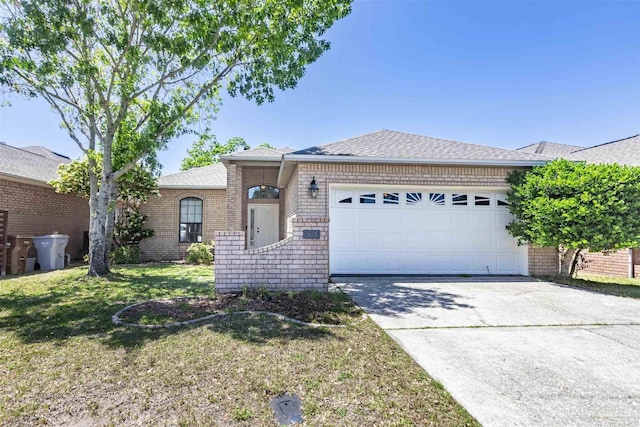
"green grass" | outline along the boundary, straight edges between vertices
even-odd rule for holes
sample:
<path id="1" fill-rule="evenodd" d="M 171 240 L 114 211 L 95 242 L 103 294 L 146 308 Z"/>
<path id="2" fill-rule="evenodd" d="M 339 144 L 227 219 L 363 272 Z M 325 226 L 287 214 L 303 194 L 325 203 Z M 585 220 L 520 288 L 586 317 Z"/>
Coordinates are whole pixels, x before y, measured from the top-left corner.
<path id="1" fill-rule="evenodd" d="M 83 267 L 0 280 L 0 390 L 0 425 L 230 425 L 275 426 L 269 402 L 275 395 L 297 393 L 302 401 L 306 425 L 478 425 L 475 421 L 391 339 L 371 321 L 364 321 L 343 329 L 314 329 L 281 322 L 270 317 L 258 315 L 228 317 L 191 327 L 149 331 L 116 327 L 109 322 L 111 315 L 128 304 L 153 298 L 212 295 L 213 289 L 211 268 L 177 265 L 147 265 L 114 268 L 111 277 L 104 279 L 86 278 Z"/>
<path id="2" fill-rule="evenodd" d="M 601 293 L 632 298 L 640 298 L 640 279 L 635 279 L 618 277 L 600 276 L 579 273 L 578 278 L 553 278 L 554 282 L 582 288 Z"/>

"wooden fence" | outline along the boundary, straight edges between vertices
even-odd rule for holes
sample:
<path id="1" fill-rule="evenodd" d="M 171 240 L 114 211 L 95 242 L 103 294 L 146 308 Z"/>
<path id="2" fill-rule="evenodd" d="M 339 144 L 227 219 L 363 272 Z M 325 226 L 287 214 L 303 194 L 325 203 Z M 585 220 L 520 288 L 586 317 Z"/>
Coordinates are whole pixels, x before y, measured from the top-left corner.
<path id="1" fill-rule="evenodd" d="M 7 262 L 6 241 L 7 243 L 8 218 L 8 211 L 0 211 L 0 275 L 3 276 L 6 274 Z"/>

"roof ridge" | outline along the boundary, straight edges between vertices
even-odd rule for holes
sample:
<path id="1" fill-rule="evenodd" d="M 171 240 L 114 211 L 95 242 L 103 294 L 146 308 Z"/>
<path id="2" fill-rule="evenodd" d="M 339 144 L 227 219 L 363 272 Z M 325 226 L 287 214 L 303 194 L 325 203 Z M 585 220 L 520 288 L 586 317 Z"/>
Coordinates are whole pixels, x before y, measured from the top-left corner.
<path id="1" fill-rule="evenodd" d="M 589 147 L 582 148 L 582 149 L 571 152 L 570 154 L 572 154 L 576 153 L 595 148 L 622 141 L 638 137 L 640 136 L 640 134 L 636 134 L 631 136 L 612 141 L 607 142 L 599 144 Z"/>
<path id="2" fill-rule="evenodd" d="M 487 145 L 484 145 L 476 143 L 459 141 L 455 140 L 429 136 L 411 133 L 397 131 L 387 130 L 389 132 L 408 135 L 423 138 L 429 138 L 447 142 L 451 142 L 453 143 L 471 145 L 477 147 L 494 149 L 509 152 L 518 151 L 515 150 Z M 549 158 L 549 156 L 542 154 L 534 153 L 530 154 L 535 154 L 541 157 Z"/>

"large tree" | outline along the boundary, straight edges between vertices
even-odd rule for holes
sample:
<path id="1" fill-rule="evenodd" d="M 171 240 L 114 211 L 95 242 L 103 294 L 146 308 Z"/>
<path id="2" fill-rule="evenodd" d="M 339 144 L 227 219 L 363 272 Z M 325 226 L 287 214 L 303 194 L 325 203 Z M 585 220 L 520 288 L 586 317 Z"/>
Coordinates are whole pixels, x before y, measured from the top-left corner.
<path id="1" fill-rule="evenodd" d="M 159 194 L 156 175 L 148 165 L 137 164 L 117 179 L 112 189 L 115 194 L 113 202 L 117 201 L 121 215 L 116 218 L 116 206 L 109 205 L 106 227 L 105 257 L 109 255 L 111 248 L 111 235 L 119 246 L 136 245 L 144 238 L 153 236 L 153 231 L 142 228 L 147 217 L 140 212 L 141 204 L 145 202 L 151 197 Z M 58 178 L 48 182 L 56 191 L 63 194 L 74 194 L 87 199 L 90 199 L 90 174 L 88 157 L 65 164 L 59 164 L 58 169 Z M 101 175 L 101 157 L 97 154 L 95 175 Z"/>
<path id="2" fill-rule="evenodd" d="M 532 171 L 515 171 L 508 178 L 511 188 L 508 198 L 514 219 L 507 228 L 522 244 L 530 242 L 538 246 L 559 248 L 561 257 L 561 275 L 573 275 L 583 250 L 608 252 L 626 248 L 640 246 L 640 168 L 608 164 L 597 165 L 571 162 L 566 160 L 557 160 L 544 166 L 535 167 Z"/>
<path id="3" fill-rule="evenodd" d="M 304 74 L 306 66 L 318 59 L 330 46 L 321 36 L 333 23 L 350 13 L 350 0 L 0 0 L 0 85 L 28 97 L 42 97 L 58 114 L 70 137 L 88 156 L 90 167 L 90 236 L 89 275 L 105 275 L 109 270 L 105 254 L 108 226 L 108 209 L 115 196 L 115 181 L 141 160 L 154 161 L 157 150 L 165 148 L 169 140 L 192 130 L 195 123 L 208 125 L 219 103 L 219 94 L 225 88 L 232 95 L 240 94 L 259 103 L 273 100 L 276 89 L 293 88 Z M 96 175 L 96 152 L 103 153 L 101 173 Z"/>

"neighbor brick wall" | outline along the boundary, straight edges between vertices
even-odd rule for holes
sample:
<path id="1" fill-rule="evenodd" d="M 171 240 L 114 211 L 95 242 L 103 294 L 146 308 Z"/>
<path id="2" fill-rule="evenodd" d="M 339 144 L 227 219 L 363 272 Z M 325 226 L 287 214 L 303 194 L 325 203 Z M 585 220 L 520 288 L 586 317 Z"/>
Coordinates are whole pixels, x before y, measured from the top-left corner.
<path id="1" fill-rule="evenodd" d="M 290 218 L 293 232 L 291 236 L 277 243 L 257 249 L 245 250 L 245 231 L 225 231 L 216 233 L 215 262 L 215 276 L 216 290 L 220 292 L 240 291 L 245 287 L 257 287 L 264 286 L 270 289 L 279 289 L 294 290 L 311 289 L 326 290 L 328 285 L 329 266 L 328 241 L 328 218 Z M 302 234 L 305 229 L 320 231 L 320 240 L 303 239 Z"/>
<path id="2" fill-rule="evenodd" d="M 580 270 L 581 273 L 604 276 L 629 277 L 629 249 L 625 249 L 611 253 L 607 255 L 603 253 L 594 253 L 586 252 L 585 254 L 586 264 L 584 269 Z"/>
<path id="3" fill-rule="evenodd" d="M 69 241 L 65 250 L 74 259 L 80 259 L 83 255 L 83 233 L 89 229 L 89 206 L 87 200 L 73 195 L 67 195 L 56 193 L 53 187 L 36 185 L 4 179 L 0 179 L 0 210 L 8 210 L 8 220 L 7 235 L 41 235 L 50 234 L 54 232 L 69 235 Z"/>
<path id="4" fill-rule="evenodd" d="M 634 273 L 634 277 L 639 278 L 640 278 L 640 248 L 635 248 L 637 249 L 633 249 L 632 256 L 633 269 Z"/>
<path id="5" fill-rule="evenodd" d="M 140 247 L 141 251 L 141 257 L 142 261 L 176 260 L 184 258 L 186 250 L 191 243 L 179 243 L 179 203 L 181 199 L 188 197 L 196 197 L 203 200 L 203 231 L 202 241 L 208 243 L 214 240 L 216 231 L 224 230 L 227 224 L 226 190 L 204 190 L 166 189 L 160 188 L 160 196 L 151 198 L 148 202 L 142 205 L 142 213 L 149 216 L 149 220 L 145 223 L 145 227 L 154 230 L 154 236 L 141 241 Z"/>
<path id="6" fill-rule="evenodd" d="M 551 247 L 537 247 L 529 244 L 528 253 L 529 275 L 532 276 L 556 276 L 559 272 L 559 254 L 557 248 Z"/>

